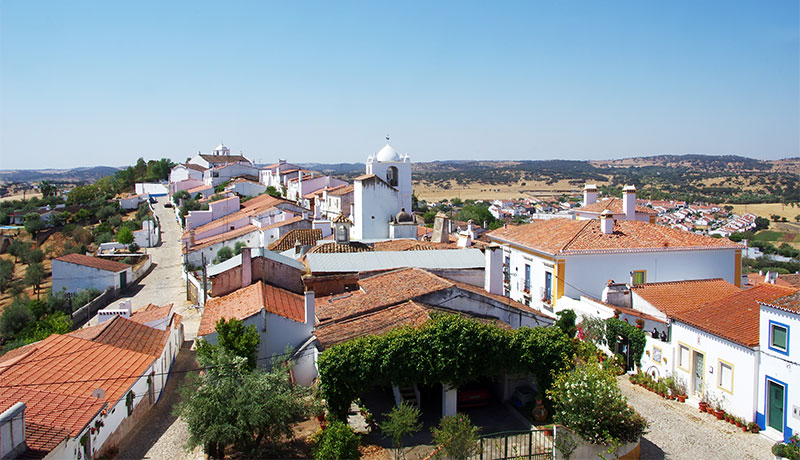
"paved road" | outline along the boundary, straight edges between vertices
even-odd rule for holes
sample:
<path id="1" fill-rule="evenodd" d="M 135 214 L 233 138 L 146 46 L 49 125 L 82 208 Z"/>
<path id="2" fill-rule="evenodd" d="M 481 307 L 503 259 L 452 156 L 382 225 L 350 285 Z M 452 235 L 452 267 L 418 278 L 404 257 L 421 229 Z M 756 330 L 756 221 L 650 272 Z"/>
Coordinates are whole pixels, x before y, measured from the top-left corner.
<path id="1" fill-rule="evenodd" d="M 136 310 L 144 307 L 151 303 L 158 305 L 175 304 L 177 308 L 177 313 L 183 315 L 184 333 L 186 340 L 192 340 L 196 337 L 200 318 L 196 309 L 190 308 L 191 304 L 186 298 L 185 282 L 182 278 L 182 254 L 180 240 L 182 232 L 172 208 L 166 208 L 162 205 L 169 199 L 161 196 L 153 206 L 161 226 L 161 244 L 157 247 L 146 249 L 152 258 L 153 268 L 147 275 L 136 284 L 128 287 L 121 298 L 115 301 L 112 305 L 128 299 L 132 301 L 132 308 Z"/>
<path id="2" fill-rule="evenodd" d="M 165 391 L 157 403 L 139 422 L 136 429 L 129 434 L 120 444 L 117 459 L 159 459 L 192 460 L 205 458 L 200 447 L 188 452 L 182 448 L 188 439 L 187 424 L 172 414 L 173 407 L 181 399 L 177 390 L 183 383 L 187 374 L 183 371 L 195 367 L 195 352 L 190 349 L 190 342 L 185 342 L 178 355 L 172 368 L 173 372 L 165 387 Z"/>
<path id="3" fill-rule="evenodd" d="M 643 437 L 641 447 L 641 459 L 772 459 L 771 450 L 772 442 L 762 435 L 746 432 L 726 422 L 717 420 L 711 415 L 699 412 L 696 403 L 682 403 L 666 400 L 647 390 L 631 384 L 626 375 L 618 378 L 619 385 L 629 402 L 650 424 L 649 433 Z"/>

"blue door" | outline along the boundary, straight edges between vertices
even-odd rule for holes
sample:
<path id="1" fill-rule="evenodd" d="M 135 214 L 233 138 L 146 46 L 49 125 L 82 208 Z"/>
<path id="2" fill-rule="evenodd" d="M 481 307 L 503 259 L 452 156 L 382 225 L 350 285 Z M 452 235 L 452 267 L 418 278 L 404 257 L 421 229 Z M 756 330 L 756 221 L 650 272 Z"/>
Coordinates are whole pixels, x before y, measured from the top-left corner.
<path id="1" fill-rule="evenodd" d="M 545 272 L 545 278 L 544 295 L 545 299 L 549 302 L 552 298 L 552 273 L 550 272 Z"/>

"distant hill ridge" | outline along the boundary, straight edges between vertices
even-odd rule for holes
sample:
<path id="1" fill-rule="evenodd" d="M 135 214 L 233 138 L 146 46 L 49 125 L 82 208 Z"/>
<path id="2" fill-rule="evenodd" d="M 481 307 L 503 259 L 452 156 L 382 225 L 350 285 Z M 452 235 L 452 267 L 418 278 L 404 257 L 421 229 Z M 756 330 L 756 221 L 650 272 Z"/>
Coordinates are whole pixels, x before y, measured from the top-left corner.
<path id="1" fill-rule="evenodd" d="M 29 169 L 7 170 L 0 170 L 0 183 L 37 182 L 44 180 L 61 183 L 80 183 L 93 182 L 99 179 L 113 174 L 121 168 L 105 166 L 95 166 L 93 167 L 81 167 L 69 169 Z"/>

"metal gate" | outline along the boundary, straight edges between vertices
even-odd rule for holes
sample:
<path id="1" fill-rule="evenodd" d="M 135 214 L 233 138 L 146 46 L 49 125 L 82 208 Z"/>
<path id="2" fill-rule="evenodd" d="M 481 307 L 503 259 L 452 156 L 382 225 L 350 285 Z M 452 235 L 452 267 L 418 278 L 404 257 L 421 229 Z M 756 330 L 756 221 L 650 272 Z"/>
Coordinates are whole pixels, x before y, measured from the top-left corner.
<path id="1" fill-rule="evenodd" d="M 553 437 L 545 434 L 547 430 L 526 430 L 524 431 L 510 431 L 494 433 L 481 436 L 480 441 L 480 453 L 472 458 L 479 460 L 505 460 L 516 459 L 553 460 Z"/>

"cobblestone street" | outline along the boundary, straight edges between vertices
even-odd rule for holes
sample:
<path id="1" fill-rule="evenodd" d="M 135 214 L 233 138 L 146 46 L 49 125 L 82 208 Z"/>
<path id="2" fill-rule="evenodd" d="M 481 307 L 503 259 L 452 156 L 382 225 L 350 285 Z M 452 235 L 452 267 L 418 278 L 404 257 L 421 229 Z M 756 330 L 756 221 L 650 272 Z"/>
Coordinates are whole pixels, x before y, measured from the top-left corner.
<path id="1" fill-rule="evenodd" d="M 631 384 L 626 375 L 618 378 L 619 385 L 631 404 L 650 424 L 649 433 L 643 438 L 641 448 L 641 460 L 660 459 L 773 459 L 770 449 L 774 443 L 764 436 L 742 431 L 734 425 L 718 420 L 711 415 L 699 412 L 696 403 L 682 403 L 664 399 L 645 389 Z"/>

